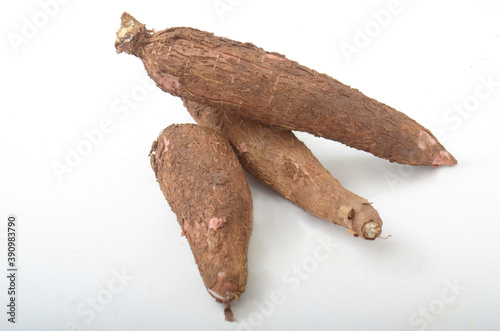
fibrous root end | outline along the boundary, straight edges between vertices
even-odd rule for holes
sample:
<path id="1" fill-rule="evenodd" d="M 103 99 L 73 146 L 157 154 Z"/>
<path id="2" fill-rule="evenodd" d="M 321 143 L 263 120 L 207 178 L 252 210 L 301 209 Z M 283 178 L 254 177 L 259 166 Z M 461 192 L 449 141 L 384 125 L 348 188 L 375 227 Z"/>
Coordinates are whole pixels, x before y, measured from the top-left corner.
<path id="1" fill-rule="evenodd" d="M 364 238 L 369 240 L 373 240 L 381 235 L 381 225 L 377 222 L 373 221 L 369 221 L 364 225 L 362 230 Z"/>
<path id="2" fill-rule="evenodd" d="M 231 309 L 231 307 L 230 303 L 226 303 L 226 305 L 224 309 L 225 320 L 230 322 L 234 322 L 235 321 L 233 313 Z"/>

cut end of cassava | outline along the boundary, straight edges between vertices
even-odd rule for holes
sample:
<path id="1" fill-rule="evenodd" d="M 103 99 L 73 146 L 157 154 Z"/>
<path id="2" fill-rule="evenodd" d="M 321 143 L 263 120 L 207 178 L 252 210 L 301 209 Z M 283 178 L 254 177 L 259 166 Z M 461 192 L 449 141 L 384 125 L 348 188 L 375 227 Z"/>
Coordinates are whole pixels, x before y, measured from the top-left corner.
<path id="1" fill-rule="evenodd" d="M 208 288 L 208 291 L 218 302 L 229 303 L 233 300 L 239 300 L 239 295 L 241 292 L 237 285 L 228 280 L 228 275 L 222 271 L 217 274 L 217 278 L 215 284 L 210 288 Z"/>
<path id="2" fill-rule="evenodd" d="M 357 204 L 344 205 L 338 209 L 337 216 L 344 220 L 342 225 L 346 227 L 349 233 L 356 237 L 361 237 L 368 240 L 373 240 L 380 236 L 382 229 L 382 221 L 378 213 L 368 201 L 365 200 Z"/>
<path id="3" fill-rule="evenodd" d="M 145 25 L 139 22 L 132 16 L 124 11 L 121 18 L 121 25 L 117 33 L 116 32 L 117 37 L 115 41 L 115 47 L 118 53 L 124 52 L 128 54 L 133 54 L 134 47 L 134 43 L 137 43 L 140 36 L 147 32 Z"/>
<path id="4" fill-rule="evenodd" d="M 379 223 L 374 221 L 370 221 L 363 226 L 363 236 L 365 239 L 372 240 L 380 236 L 381 232 L 381 227 Z"/>
<path id="5" fill-rule="evenodd" d="M 208 289 L 208 292 L 217 300 L 215 301 L 226 303 L 231 302 L 234 298 L 235 300 L 235 294 L 231 292 L 227 292 L 224 294 L 220 293 L 217 291 L 210 289 Z"/>

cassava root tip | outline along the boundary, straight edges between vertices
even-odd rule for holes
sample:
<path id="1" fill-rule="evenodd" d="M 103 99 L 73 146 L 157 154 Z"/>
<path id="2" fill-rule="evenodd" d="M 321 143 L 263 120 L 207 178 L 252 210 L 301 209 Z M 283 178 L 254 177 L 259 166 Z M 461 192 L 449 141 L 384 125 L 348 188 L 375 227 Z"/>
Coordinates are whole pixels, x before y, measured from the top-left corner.
<path id="1" fill-rule="evenodd" d="M 334 140 L 393 162 L 411 165 L 434 166 L 455 165 L 456 161 L 431 132 L 406 115 L 387 105 L 377 101 L 325 74 L 320 73 L 274 52 L 268 52 L 250 43 L 244 43 L 217 36 L 212 33 L 188 27 L 176 27 L 154 32 L 128 14 L 124 13 L 115 45 L 117 51 L 137 56 L 141 59 L 149 75 L 163 91 L 190 101 L 217 108 L 267 125 L 284 129 L 308 132 L 316 136 Z"/>
<path id="2" fill-rule="evenodd" d="M 365 224 L 362 229 L 364 238 L 366 239 L 373 240 L 379 236 L 380 236 L 381 232 L 381 227 L 379 223 L 374 221 L 370 221 Z"/>
<path id="3" fill-rule="evenodd" d="M 134 39 L 139 39 L 146 32 L 152 32 L 145 29 L 145 25 L 141 23 L 128 13 L 124 12 L 121 18 L 121 25 L 117 33 L 116 32 L 117 37 L 115 41 L 115 47 L 118 53 L 124 52 L 128 54 L 133 54 L 133 48 L 132 44 L 140 41 Z"/>
<path id="4" fill-rule="evenodd" d="M 233 313 L 231 309 L 231 307 L 230 303 L 227 303 L 224 309 L 225 320 L 230 322 L 234 322 L 235 321 Z"/>

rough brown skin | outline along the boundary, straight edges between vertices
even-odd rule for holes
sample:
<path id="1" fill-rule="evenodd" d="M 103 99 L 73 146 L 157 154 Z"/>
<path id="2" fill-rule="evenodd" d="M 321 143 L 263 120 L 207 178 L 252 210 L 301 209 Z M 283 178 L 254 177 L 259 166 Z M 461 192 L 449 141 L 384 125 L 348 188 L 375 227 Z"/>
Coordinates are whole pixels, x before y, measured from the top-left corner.
<path id="1" fill-rule="evenodd" d="M 236 151 L 245 170 L 271 187 L 298 206 L 316 216 L 344 227 L 353 235 L 372 240 L 380 236 L 382 223 L 378 213 L 366 199 L 360 197 L 344 188 L 321 164 L 304 143 L 297 138 L 291 131 L 277 129 L 252 121 L 243 119 L 233 112 L 229 112 L 190 101 L 184 100 L 184 104 L 189 112 L 199 125 L 219 131 L 225 137 L 230 141 Z"/>
<path id="2" fill-rule="evenodd" d="M 280 54 L 265 51 L 249 43 L 243 43 L 216 36 L 210 33 L 186 27 L 172 28 L 154 33 L 125 12 L 115 44 L 118 53 L 124 52 L 141 58 L 149 75 L 163 91 L 193 101 L 217 107 L 263 123 L 288 129 L 308 132 L 315 135 L 338 141 L 355 148 L 366 151 L 390 161 L 404 164 L 433 166 L 456 165 L 456 160 L 437 140 L 431 132 L 404 114 L 353 89 L 330 77 L 300 65 Z"/>
<path id="3" fill-rule="evenodd" d="M 247 252 L 252 226 L 252 200 L 247 180 L 237 157 L 228 141 L 215 131 L 192 124 L 168 126 L 153 144 L 150 154 L 151 164 L 161 189 L 172 210 L 176 215 L 181 228 L 189 243 L 204 283 L 209 293 L 218 301 L 228 304 L 234 299 L 238 300 L 240 295 L 244 292 L 247 280 Z M 228 305 L 225 311 L 227 320 L 232 319 L 232 314 Z"/>

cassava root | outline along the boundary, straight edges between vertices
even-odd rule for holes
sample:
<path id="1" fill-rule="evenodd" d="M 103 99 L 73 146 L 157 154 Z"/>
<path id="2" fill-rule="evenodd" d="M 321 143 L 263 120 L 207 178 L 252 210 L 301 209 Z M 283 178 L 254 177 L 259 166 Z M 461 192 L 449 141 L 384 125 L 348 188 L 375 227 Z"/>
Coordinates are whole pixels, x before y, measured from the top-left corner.
<path id="1" fill-rule="evenodd" d="M 232 315 L 229 303 L 233 300 L 239 300 L 240 295 L 244 292 L 247 281 L 247 257 L 248 245 L 252 228 L 252 200 L 247 180 L 237 157 L 228 141 L 215 131 L 192 124 L 167 126 L 153 144 L 150 154 L 151 164 L 161 189 L 172 210 L 176 215 L 182 230 L 182 234 L 187 238 L 202 278 L 209 293 L 219 302 L 226 303 L 225 314 L 227 319 L 231 319 Z"/>
<path id="2" fill-rule="evenodd" d="M 335 140 L 393 162 L 412 165 L 443 166 L 456 165 L 456 159 L 442 146 L 431 132 L 406 115 L 386 105 L 366 96 L 360 92 L 324 74 L 319 73 L 288 59 L 280 54 L 266 51 L 249 43 L 243 43 L 216 36 L 210 33 L 187 27 L 171 28 L 156 32 L 149 30 L 129 14 L 124 12 L 115 44 L 117 51 L 135 55 L 141 59 L 149 75 L 163 91 L 196 102 L 219 108 L 262 123 L 292 130 L 304 131 L 322 137 Z"/>
<path id="3" fill-rule="evenodd" d="M 251 174 L 303 209 L 318 217 L 344 227 L 353 235 L 372 240 L 380 236 L 382 223 L 378 213 L 366 199 L 360 197 L 344 188 L 321 164 L 309 149 L 291 131 L 277 129 L 249 120 L 245 120 L 233 113 L 187 100 L 184 100 L 184 105 L 198 124 L 218 131 L 230 141 L 237 153 L 244 168 Z"/>

